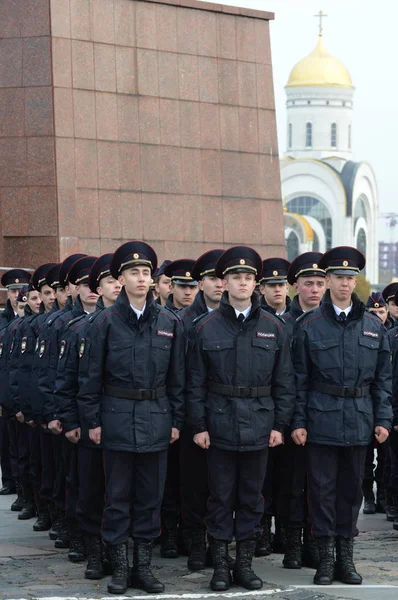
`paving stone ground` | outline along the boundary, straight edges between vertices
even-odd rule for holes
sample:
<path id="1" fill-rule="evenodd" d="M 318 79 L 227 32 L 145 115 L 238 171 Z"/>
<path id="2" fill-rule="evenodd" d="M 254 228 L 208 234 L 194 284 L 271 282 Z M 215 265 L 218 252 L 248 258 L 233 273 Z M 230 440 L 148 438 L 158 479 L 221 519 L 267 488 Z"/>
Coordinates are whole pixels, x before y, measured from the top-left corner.
<path id="1" fill-rule="evenodd" d="M 262 593 L 251 594 L 237 587 L 232 587 L 229 594 L 212 594 L 208 586 L 211 575 L 211 569 L 198 573 L 188 573 L 185 557 L 174 560 L 160 559 L 159 550 L 155 550 L 154 566 L 157 573 L 166 586 L 165 598 L 226 598 L 236 598 L 244 600 L 260 600 L 270 597 L 282 600 L 341 600 L 351 598 L 361 600 L 398 600 L 398 532 L 394 531 L 383 515 L 361 516 L 359 525 L 360 534 L 355 543 L 355 554 L 357 567 L 365 579 L 362 587 L 353 587 L 336 584 L 326 588 L 312 585 L 313 570 L 305 569 L 294 571 L 283 569 L 280 555 L 255 559 L 255 569 L 265 582 Z M 84 565 L 72 565 L 67 559 L 67 552 L 55 550 L 46 533 L 35 533 L 32 529 L 33 521 L 22 522 L 17 520 L 17 514 L 8 510 L 14 496 L 0 497 L 0 600 L 44 598 L 116 598 L 108 595 L 106 590 L 107 578 L 96 583 L 83 579 Z M 130 589 L 124 598 L 153 598 L 137 590 Z"/>

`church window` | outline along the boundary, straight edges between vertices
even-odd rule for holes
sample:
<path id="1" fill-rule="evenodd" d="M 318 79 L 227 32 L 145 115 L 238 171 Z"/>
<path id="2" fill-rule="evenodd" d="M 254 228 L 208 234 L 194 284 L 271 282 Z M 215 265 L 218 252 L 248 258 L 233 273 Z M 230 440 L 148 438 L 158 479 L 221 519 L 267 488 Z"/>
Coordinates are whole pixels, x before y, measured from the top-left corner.
<path id="1" fill-rule="evenodd" d="M 348 149 L 351 149 L 351 125 L 352 124 L 348 125 Z"/>
<path id="2" fill-rule="evenodd" d="M 312 147 L 312 123 L 307 122 L 306 125 L 306 147 Z"/>
<path id="3" fill-rule="evenodd" d="M 288 261 L 290 262 L 299 255 L 300 251 L 299 250 L 299 240 L 297 234 L 293 231 L 291 231 L 286 241 L 287 257 Z"/>
<path id="4" fill-rule="evenodd" d="M 321 225 L 325 234 L 326 244 L 326 250 L 332 249 L 332 219 L 329 211 L 325 205 L 322 202 L 315 198 L 310 196 L 299 196 L 287 202 L 286 205 L 288 212 L 312 217 L 318 221 Z"/>
<path id="5" fill-rule="evenodd" d="M 356 245 L 357 249 L 361 252 L 366 256 L 367 246 L 367 240 L 365 231 L 361 228 L 358 232 L 357 237 L 357 241 Z M 366 267 L 363 271 L 364 276 L 366 273 Z"/>
<path id="6" fill-rule="evenodd" d="M 291 148 L 292 146 L 292 125 L 293 124 L 289 123 L 288 132 L 288 147 Z"/>
<path id="7" fill-rule="evenodd" d="M 331 128 L 331 145 L 332 147 L 336 147 L 337 145 L 337 127 L 336 123 L 332 123 Z"/>

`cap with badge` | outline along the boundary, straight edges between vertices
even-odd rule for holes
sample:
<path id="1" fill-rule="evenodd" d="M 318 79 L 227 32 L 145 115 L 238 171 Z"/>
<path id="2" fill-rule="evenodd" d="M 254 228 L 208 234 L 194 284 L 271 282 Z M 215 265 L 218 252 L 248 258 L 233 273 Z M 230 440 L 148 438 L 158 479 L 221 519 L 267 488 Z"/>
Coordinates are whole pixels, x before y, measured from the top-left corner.
<path id="1" fill-rule="evenodd" d="M 19 289 L 29 284 L 31 277 L 31 273 L 25 270 L 21 269 L 11 269 L 2 275 L 1 282 L 2 286 L 9 289 Z"/>
<path id="2" fill-rule="evenodd" d="M 77 253 L 71 255 L 64 260 L 61 264 L 59 272 L 59 281 L 60 285 L 58 287 L 65 288 L 68 284 L 69 278 L 68 280 L 68 275 L 71 268 L 74 263 L 81 258 L 88 256 L 85 254 Z"/>
<path id="3" fill-rule="evenodd" d="M 388 305 L 383 297 L 382 292 L 372 292 L 369 297 L 366 303 L 366 307 L 369 308 L 380 308 L 385 307 Z"/>
<path id="4" fill-rule="evenodd" d="M 325 253 L 319 262 L 319 267 L 325 270 L 326 274 L 346 275 L 350 276 L 359 274 L 364 269 L 366 262 L 364 255 L 360 251 L 353 247 L 347 246 L 341 246 L 333 248 Z"/>
<path id="5" fill-rule="evenodd" d="M 171 278 L 172 283 L 181 285 L 197 286 L 197 281 L 192 274 L 194 266 L 196 261 L 192 259 L 179 259 L 174 261 L 173 261 L 165 268 L 164 273 L 167 276 Z"/>
<path id="6" fill-rule="evenodd" d="M 29 287 L 24 287 L 20 289 L 17 299 L 17 302 L 22 303 L 24 303 L 28 301 L 27 295 L 29 291 L 33 291 L 33 287 L 32 289 L 29 289 Z"/>
<path id="7" fill-rule="evenodd" d="M 262 268 L 262 260 L 259 254 L 255 250 L 248 246 L 234 246 L 225 251 L 220 257 L 217 262 L 215 271 L 216 277 L 223 278 L 228 274 L 237 273 L 250 273 L 254 274 L 257 280 L 260 276 Z"/>
<path id="8" fill-rule="evenodd" d="M 55 263 L 45 263 L 37 268 L 33 274 L 31 278 L 31 282 L 34 288 L 38 291 L 40 291 L 43 285 L 47 284 L 47 278 L 46 280 L 48 274 L 51 269 L 58 265 Z"/>
<path id="9" fill-rule="evenodd" d="M 104 277 L 111 275 L 110 266 L 113 256 L 112 252 L 101 256 L 95 261 L 91 268 L 89 275 L 88 282 L 90 289 L 93 293 L 97 293 L 97 289 L 100 284 L 100 280 Z"/>
<path id="10" fill-rule="evenodd" d="M 76 261 L 72 266 L 69 271 L 68 275 L 68 279 L 72 284 L 77 286 L 88 282 L 90 271 L 93 265 L 97 260 L 98 257 L 84 256 Z"/>
<path id="11" fill-rule="evenodd" d="M 60 283 L 60 272 L 61 264 L 57 264 L 49 270 L 46 276 L 46 282 L 51 288 L 55 290 L 57 288 L 62 287 Z"/>
<path id="12" fill-rule="evenodd" d="M 268 284 L 287 283 L 287 276 L 288 270 L 290 266 L 290 262 L 282 258 L 278 258 L 277 257 L 265 259 L 262 263 L 262 270 L 261 275 L 259 280 L 260 284 Z"/>
<path id="13" fill-rule="evenodd" d="M 292 285 L 297 282 L 298 277 L 325 277 L 327 272 L 319 267 L 319 263 L 323 255 L 319 252 L 306 252 L 296 257 L 291 263 L 287 273 L 287 281 Z"/>
<path id="14" fill-rule="evenodd" d="M 112 276 L 116 279 L 122 274 L 123 270 L 136 266 L 148 266 L 151 270 L 153 274 L 157 267 L 157 256 L 153 248 L 143 241 L 134 240 L 125 243 L 118 248 L 115 252 L 112 259 L 110 269 Z"/>
<path id="15" fill-rule="evenodd" d="M 156 278 L 157 278 L 165 274 L 165 268 L 169 265 L 170 265 L 172 261 L 168 259 L 165 259 L 163 262 L 155 272 L 153 273 L 153 277 Z"/>
<path id="16" fill-rule="evenodd" d="M 398 290 L 398 281 L 396 282 L 392 282 L 385 287 L 382 291 L 382 294 L 384 299 L 387 303 L 391 300 L 395 300 L 394 299 Z"/>
<path id="17" fill-rule="evenodd" d="M 217 262 L 220 257 L 225 251 L 222 249 L 214 249 L 206 252 L 197 259 L 192 270 L 192 275 L 193 279 L 197 281 L 201 280 L 204 276 L 215 276 L 215 270 Z"/>

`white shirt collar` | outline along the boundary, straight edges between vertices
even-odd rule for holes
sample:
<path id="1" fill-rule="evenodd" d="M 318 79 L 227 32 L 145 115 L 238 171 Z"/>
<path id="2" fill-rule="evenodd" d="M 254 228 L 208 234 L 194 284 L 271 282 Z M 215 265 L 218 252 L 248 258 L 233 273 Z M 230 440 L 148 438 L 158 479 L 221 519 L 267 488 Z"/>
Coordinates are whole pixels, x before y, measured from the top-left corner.
<path id="1" fill-rule="evenodd" d="M 209 307 L 208 305 L 207 308 L 208 313 L 212 312 L 214 309 Z"/>
<path id="2" fill-rule="evenodd" d="M 333 304 L 333 307 L 337 315 L 338 316 L 339 316 L 341 312 L 345 312 L 345 313 L 347 317 L 351 310 L 353 305 L 352 304 L 344 310 L 340 308 Z"/>
<path id="3" fill-rule="evenodd" d="M 286 306 L 283 311 L 274 313 L 279 317 L 283 316 L 284 315 L 286 311 Z"/>
<path id="4" fill-rule="evenodd" d="M 234 308 L 237 319 L 241 313 L 244 317 L 246 319 L 250 313 L 252 306 L 252 304 L 250 304 L 248 308 L 243 311 L 240 311 L 235 308 Z"/>
<path id="5" fill-rule="evenodd" d="M 145 302 L 142 310 L 141 311 L 137 309 L 132 305 L 130 303 L 130 306 L 135 313 L 138 319 L 142 316 L 145 310 L 146 306 L 146 302 Z"/>

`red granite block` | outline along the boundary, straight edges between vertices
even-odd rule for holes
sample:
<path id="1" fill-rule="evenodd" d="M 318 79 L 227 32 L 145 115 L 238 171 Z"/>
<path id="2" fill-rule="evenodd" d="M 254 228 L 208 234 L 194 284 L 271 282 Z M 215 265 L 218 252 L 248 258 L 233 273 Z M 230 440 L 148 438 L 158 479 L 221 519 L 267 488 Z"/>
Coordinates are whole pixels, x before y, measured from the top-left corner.
<path id="1" fill-rule="evenodd" d="M 177 12 L 177 34 L 178 52 L 182 54 L 190 54 L 197 55 L 198 51 L 198 19 L 197 21 L 198 11 L 186 8 L 180 8 Z"/>
<path id="2" fill-rule="evenodd" d="M 55 150 L 53 137 L 32 137 L 27 139 L 27 184 L 31 186 L 54 186 L 56 182 L 55 173 Z"/>
<path id="3" fill-rule="evenodd" d="M 164 197 L 163 221 L 164 225 L 163 237 L 160 239 L 182 242 L 185 238 L 186 233 L 185 229 L 184 208 L 186 197 L 182 195 L 165 194 Z M 176 220 L 176 215 L 180 216 Z"/>
<path id="4" fill-rule="evenodd" d="M 106 238 L 112 238 L 121 239 L 122 235 L 122 227 L 121 204 L 119 191 L 99 190 L 99 205 L 100 227 L 100 236 Z M 114 245 L 114 251 L 116 248 Z"/>
<path id="5" fill-rule="evenodd" d="M 73 89 L 73 96 L 74 120 L 74 128 L 75 136 L 79 138 L 94 139 L 97 137 L 96 124 L 96 116 L 95 93 L 94 91 L 88 91 L 77 89 Z"/>
<path id="6" fill-rule="evenodd" d="M 136 24 L 137 46 L 140 48 L 157 49 L 156 20 L 156 5 L 145 2 L 136 2 Z"/>
<path id="7" fill-rule="evenodd" d="M 279 160 L 278 156 L 260 155 L 258 156 L 259 168 L 259 173 L 258 175 L 259 181 L 258 185 L 259 189 L 259 197 L 267 199 L 272 199 L 281 198 L 281 190 L 280 177 Z"/>
<path id="8" fill-rule="evenodd" d="M 221 136 L 220 133 L 220 108 L 218 104 L 201 103 L 200 107 L 201 127 L 201 147 L 203 148 L 220 149 Z"/>
<path id="9" fill-rule="evenodd" d="M 160 97 L 179 99 L 178 70 L 178 54 L 167 52 L 158 52 L 158 62 L 159 84 L 159 93 Z"/>
<path id="10" fill-rule="evenodd" d="M 53 85 L 57 87 L 72 87 L 72 57 L 71 40 L 52 37 L 52 61 Z"/>
<path id="11" fill-rule="evenodd" d="M 54 131 L 53 102 L 53 96 L 51 87 L 35 88 L 25 88 L 25 136 L 44 136 L 53 135 Z"/>
<path id="12" fill-rule="evenodd" d="M 58 201 L 58 213 L 59 235 L 61 237 L 71 237 L 76 236 L 77 230 L 77 219 L 76 196 L 76 188 L 62 188 L 58 187 L 57 191 Z"/>
<path id="13" fill-rule="evenodd" d="M 254 63 L 238 62 L 238 78 L 239 100 L 239 104 L 242 106 L 246 106 L 257 107 L 256 79 L 256 66 Z"/>
<path id="14" fill-rule="evenodd" d="M 175 100 L 164 99 L 160 99 L 160 143 L 163 145 L 176 146 L 180 146 L 181 142 L 180 127 L 180 117 L 179 102 Z"/>
<path id="15" fill-rule="evenodd" d="M 184 198 L 183 208 L 184 222 L 184 240 L 191 242 L 201 242 L 204 238 L 203 215 L 203 209 L 202 198 L 199 196 L 186 196 Z M 193 256 L 194 259 L 198 258 L 195 252 Z"/>
<path id="16" fill-rule="evenodd" d="M 162 171 L 160 153 L 160 148 L 159 146 L 140 144 L 141 156 L 141 170 L 142 190 L 146 192 L 161 192 L 162 188 L 162 177 L 161 175 Z"/>
<path id="17" fill-rule="evenodd" d="M 117 88 L 118 93 L 137 94 L 137 82 L 136 59 L 136 49 L 134 48 L 116 46 L 116 66 Z"/>
<path id="18" fill-rule="evenodd" d="M 102 140 L 119 140 L 118 130 L 117 94 L 115 94 L 100 92 L 95 93 L 96 113 L 96 123 L 97 139 Z"/>
<path id="19" fill-rule="evenodd" d="M 53 262 L 58 260 L 58 240 L 56 236 L 43 236 L 39 237 L 14 237 L 4 238 L 4 254 L 3 258 L 5 265 L 10 264 L 23 265 L 29 268 L 36 268 L 38 264 L 49 262 Z"/>
<path id="20" fill-rule="evenodd" d="M 201 150 L 194 148 L 181 148 L 182 172 L 182 194 L 190 194 L 201 195 Z"/>
<path id="21" fill-rule="evenodd" d="M 49 23 L 50 9 L 49 0 L 24 0 L 22 13 L 21 34 L 22 37 L 45 36 L 50 34 L 50 21 Z"/>
<path id="22" fill-rule="evenodd" d="M 237 105 L 239 101 L 238 94 L 238 83 L 237 62 L 232 60 L 219 60 L 218 68 L 219 86 L 219 98 L 221 104 L 228 104 Z"/>
<path id="23" fill-rule="evenodd" d="M 159 98 L 147 96 L 139 96 L 139 119 L 140 143 L 159 144 L 160 142 L 160 127 L 159 104 Z"/>
<path id="24" fill-rule="evenodd" d="M 99 238 L 85 238 L 79 237 L 79 247 L 78 251 L 86 254 L 92 256 L 99 256 L 102 254 L 101 249 L 101 242 Z"/>
<path id="25" fill-rule="evenodd" d="M 121 95 L 117 95 L 118 119 L 118 124 L 119 140 L 127 142 L 139 142 L 139 128 L 138 105 L 138 97 L 134 97 L 126 95 Z"/>
<path id="26" fill-rule="evenodd" d="M 0 186 L 17 186 L 26 184 L 27 147 L 27 140 L 24 138 L 0 138 Z"/>
<path id="27" fill-rule="evenodd" d="M 182 178 L 181 169 L 181 150 L 179 147 L 165 146 L 160 146 L 160 155 L 162 175 L 162 192 L 167 193 L 172 193 L 177 194 L 181 193 L 181 182 Z"/>
<path id="28" fill-rule="evenodd" d="M 213 57 L 217 57 L 217 15 L 213 13 L 205 11 L 198 11 L 197 17 L 198 31 L 198 54 L 204 56 Z"/>
<path id="29" fill-rule="evenodd" d="M 125 239 L 143 239 L 143 224 L 142 205 L 141 192 L 120 192 L 120 208 L 121 216 L 122 238 Z"/>
<path id="30" fill-rule="evenodd" d="M 22 86 L 23 44 L 23 40 L 15 38 L 13 39 L 0 39 L 0 87 L 4 88 Z"/>
<path id="31" fill-rule="evenodd" d="M 88 89 L 92 90 L 95 89 L 94 66 L 94 48 L 93 43 L 82 41 L 72 40 L 72 51 L 73 85 L 74 88 L 84 89 Z"/>
<path id="32" fill-rule="evenodd" d="M 258 112 L 259 140 L 259 153 L 270 154 L 278 155 L 277 133 L 276 128 L 275 112 L 272 110 L 265 110 L 259 109 Z"/>
<path id="33" fill-rule="evenodd" d="M 229 152 L 223 151 L 221 156 L 222 164 L 222 195 L 227 196 L 240 197 L 242 187 L 240 163 L 240 154 L 236 152 Z"/>
<path id="34" fill-rule="evenodd" d="M 50 0 L 51 35 L 54 37 L 71 38 L 70 0 Z"/>
<path id="35" fill-rule="evenodd" d="M 275 244 L 284 240 L 280 233 L 283 232 L 283 211 L 281 201 L 279 200 L 260 201 L 261 211 L 261 221 L 262 243 L 265 244 Z M 281 256 L 280 252 L 278 255 Z"/>
<path id="36" fill-rule="evenodd" d="M 165 217 L 168 213 L 167 206 L 165 203 L 163 194 L 143 193 L 142 194 L 143 233 L 145 240 L 164 240 L 167 229 L 164 222 Z"/>
<path id="37" fill-rule="evenodd" d="M 240 60 L 254 62 L 256 56 L 252 49 L 255 48 L 256 41 L 255 28 L 255 20 L 251 18 L 241 17 L 236 20 L 237 46 L 237 58 Z"/>
<path id="38" fill-rule="evenodd" d="M 187 147 L 193 147 L 200 148 L 200 124 L 199 103 L 195 102 L 180 102 L 180 117 L 181 139 L 181 145 Z"/>
<path id="39" fill-rule="evenodd" d="M 251 152 L 256 153 L 259 151 L 259 147 L 258 130 L 259 132 L 257 114 L 258 112 L 256 108 L 247 108 L 239 107 L 239 130 L 240 150 L 243 152 Z"/>
<path id="40" fill-rule="evenodd" d="M 97 144 L 98 168 L 98 188 L 110 190 L 108 189 L 116 190 L 120 188 L 119 157 L 119 146 L 117 142 L 108 142 L 98 141 Z"/>
<path id="41" fill-rule="evenodd" d="M 159 94 L 158 57 L 157 52 L 152 50 L 147 50 L 137 49 L 137 60 L 138 82 L 138 93 L 141 95 L 145 95 L 158 96 Z"/>
<path id="42" fill-rule="evenodd" d="M 241 192 L 241 196 L 244 198 L 256 198 L 260 197 L 260 189 L 261 177 L 259 174 L 259 162 L 257 154 L 252 154 L 240 153 L 240 170 Z"/>
<path id="43" fill-rule="evenodd" d="M 56 191 L 56 187 L 31 187 L 27 189 L 27 197 L 28 209 L 26 214 L 28 215 L 28 227 L 29 231 L 28 235 L 33 236 L 38 236 L 42 235 L 51 236 L 58 236 L 58 221 Z"/>
<path id="44" fill-rule="evenodd" d="M 156 21 L 157 43 L 157 48 L 160 50 L 172 52 L 177 52 L 177 8 L 174 6 L 170 6 L 158 4 L 156 6 Z"/>
<path id="45" fill-rule="evenodd" d="M 87 41 L 92 40 L 92 32 L 90 0 L 70 0 L 71 29 L 72 39 L 85 40 Z"/>
<path id="46" fill-rule="evenodd" d="M 96 1 L 91 3 L 92 17 L 92 41 L 110 44 L 115 44 L 115 33 L 114 10 L 114 0 L 94 0 Z"/>
<path id="47" fill-rule="evenodd" d="M 28 221 L 28 188 L 20 186 L 22 187 L 0 187 L 0 201 L 2 209 L 2 236 L 24 236 L 28 235 L 29 222 Z"/>
<path id="48" fill-rule="evenodd" d="M 202 194 L 216 196 L 221 196 L 222 184 L 221 161 L 220 152 L 212 150 L 202 150 L 201 153 L 202 188 Z"/>
<path id="49" fill-rule="evenodd" d="M 216 58 L 204 57 L 198 57 L 199 73 L 199 97 L 202 102 L 211 102 L 218 103 L 219 98 L 218 87 L 218 62 Z"/>
<path id="50" fill-rule="evenodd" d="M 199 85 L 198 62 L 198 56 L 184 55 L 180 54 L 178 57 L 179 77 L 179 90 L 180 98 L 184 100 L 199 100 Z"/>
<path id="51" fill-rule="evenodd" d="M 261 228 L 253 225 L 261 222 L 261 207 L 259 202 L 255 200 L 228 198 L 223 198 L 223 210 L 224 238 L 225 242 L 230 245 L 239 244 L 261 244 Z"/>
<path id="52" fill-rule="evenodd" d="M 89 188 L 98 188 L 98 182 L 97 151 L 97 144 L 96 140 L 75 139 L 75 153 L 76 175 L 76 187 Z"/>
<path id="53" fill-rule="evenodd" d="M 116 92 L 116 57 L 115 55 L 116 47 L 112 45 L 99 43 L 94 43 L 94 62 L 95 84 L 95 89 L 99 91 L 103 91 Z"/>
<path id="54" fill-rule="evenodd" d="M 225 150 L 232 150 L 239 151 L 239 109 L 235 106 L 220 106 L 221 143 L 221 148 Z"/>
<path id="55" fill-rule="evenodd" d="M 7 2 L 0 2 L 0 38 L 16 38 L 21 37 L 21 29 L 23 5 L 23 0 L 10 0 Z"/>
<path id="56" fill-rule="evenodd" d="M 223 202 L 222 198 L 202 196 L 203 214 L 203 241 L 217 243 L 218 248 L 224 239 L 223 214 Z"/>
<path id="57" fill-rule="evenodd" d="M 76 193 L 77 225 L 78 234 L 80 238 L 94 238 L 98 237 L 100 232 L 99 223 L 99 204 L 98 189 L 91 189 L 77 188 Z"/>
<path id="58" fill-rule="evenodd" d="M 274 92 L 273 88 L 272 65 L 256 64 L 257 93 L 257 103 L 259 108 L 274 109 Z"/>
<path id="59" fill-rule="evenodd" d="M 140 148 L 139 144 L 125 143 L 121 143 L 119 146 L 119 159 L 120 181 L 120 188 L 123 190 L 141 190 L 141 176 L 140 153 Z"/>
<path id="60" fill-rule="evenodd" d="M 217 30 L 218 52 L 218 56 L 225 59 L 236 59 L 237 55 L 236 42 L 236 17 L 231 15 L 217 15 Z"/>
<path id="61" fill-rule="evenodd" d="M 100 241 L 100 249 L 99 253 L 100 255 L 108 253 L 113 253 L 117 247 L 118 248 L 123 242 L 123 239 L 104 238 L 100 238 L 99 243 Z"/>
<path id="62" fill-rule="evenodd" d="M 56 162 L 57 184 L 58 188 L 61 188 L 65 190 L 72 190 L 75 186 L 75 140 L 68 138 L 57 138 L 55 139 L 56 157 Z"/>
<path id="63" fill-rule="evenodd" d="M 25 38 L 23 42 L 23 86 L 48 86 L 52 84 L 50 37 L 38 37 L 36 38 Z"/>
<path id="64" fill-rule="evenodd" d="M 25 109 L 24 92 L 23 88 L 7 88 L 5 89 L 0 89 L 0 137 L 18 137 L 24 135 Z"/>
<path id="65" fill-rule="evenodd" d="M 118 45 L 134 47 L 136 46 L 136 24 L 135 11 L 136 3 L 129 0 L 118 0 L 115 4 L 114 8 L 115 30 L 115 39 Z"/>
<path id="66" fill-rule="evenodd" d="M 269 22 L 265 20 L 255 19 L 255 37 L 256 59 L 257 62 L 271 65 L 270 31 Z"/>

